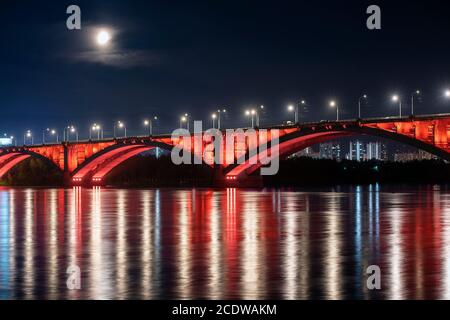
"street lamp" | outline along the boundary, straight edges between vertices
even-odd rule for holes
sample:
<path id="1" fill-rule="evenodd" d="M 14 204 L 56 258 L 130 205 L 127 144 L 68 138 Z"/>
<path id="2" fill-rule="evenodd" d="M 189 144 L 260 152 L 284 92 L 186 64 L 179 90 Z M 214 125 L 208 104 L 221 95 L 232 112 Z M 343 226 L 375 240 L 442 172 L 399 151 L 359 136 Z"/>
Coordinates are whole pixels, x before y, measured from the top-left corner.
<path id="1" fill-rule="evenodd" d="M 97 132 L 97 139 L 100 140 L 100 134 L 103 139 L 103 131 L 100 125 L 94 123 L 90 129 L 89 135 L 90 141 L 92 138 L 92 131 Z"/>
<path id="2" fill-rule="evenodd" d="M 365 94 L 361 96 L 360 96 L 358 100 L 358 119 L 361 119 L 361 106 L 362 100 L 366 100 L 367 99 L 367 95 Z"/>
<path id="3" fill-rule="evenodd" d="M 153 120 L 157 120 L 158 118 L 155 116 L 154 115 L 153 119 L 148 120 L 144 120 L 144 126 L 148 126 L 149 130 L 149 136 L 152 136 L 153 134 Z"/>
<path id="4" fill-rule="evenodd" d="M 24 134 L 24 139 L 23 137 L 24 143 L 25 146 L 26 144 L 27 137 L 29 139 L 31 139 L 31 145 L 33 145 L 34 144 L 33 137 L 31 130 L 27 130 Z"/>
<path id="5" fill-rule="evenodd" d="M 250 110 L 246 110 L 245 113 L 247 116 L 251 116 L 251 120 L 252 128 L 255 127 L 255 123 L 257 128 L 258 127 L 260 126 L 260 117 L 258 109 L 252 109 Z M 262 104 L 259 108 L 260 110 L 264 110 L 264 106 Z"/>
<path id="6" fill-rule="evenodd" d="M 450 98 L 450 89 L 446 89 L 448 90 L 445 90 L 444 95 L 446 98 Z"/>
<path id="7" fill-rule="evenodd" d="M 298 114 L 298 112 L 297 108 L 292 105 L 289 105 L 287 108 L 289 112 L 294 112 L 294 123 L 297 123 L 298 117 L 297 112 Z"/>
<path id="8" fill-rule="evenodd" d="M 402 102 L 401 97 L 395 94 L 395 95 L 392 96 L 392 101 L 394 102 L 398 102 L 399 108 L 399 116 L 401 119 L 402 115 Z"/>
<path id="9" fill-rule="evenodd" d="M 66 141 L 70 141 L 70 133 L 75 134 L 76 138 L 76 141 L 78 141 L 78 133 L 77 129 L 74 126 L 70 125 L 72 126 L 67 126 L 63 132 L 64 134 L 64 140 Z"/>
<path id="10" fill-rule="evenodd" d="M 127 135 L 127 130 L 125 125 L 122 121 L 118 121 L 118 122 L 114 124 L 113 131 L 114 131 L 113 134 L 115 139 L 116 137 L 116 128 L 119 129 L 123 129 L 124 131 L 124 136 L 126 139 Z"/>
<path id="11" fill-rule="evenodd" d="M 420 96 L 421 92 L 420 90 L 418 90 L 414 91 L 411 95 L 411 115 L 414 115 L 414 99 L 416 96 Z"/>
<path id="12" fill-rule="evenodd" d="M 51 135 L 56 135 L 56 142 L 59 142 L 59 137 L 58 133 L 55 129 L 45 128 L 47 129 L 43 130 L 42 135 L 42 144 L 45 144 L 46 142 L 46 138 L 45 140 L 46 134 L 46 132 Z"/>
<path id="13" fill-rule="evenodd" d="M 288 111 L 293 112 L 294 112 L 294 121 L 295 123 L 299 123 L 299 113 L 300 105 L 304 105 L 303 106 L 306 104 L 305 100 L 300 100 L 295 106 L 293 105 L 289 105 L 288 107 Z"/>
<path id="14" fill-rule="evenodd" d="M 182 123 L 185 122 L 187 123 L 187 129 L 189 132 L 189 116 L 186 112 L 186 114 L 180 118 L 180 128 L 182 128 Z"/>
<path id="15" fill-rule="evenodd" d="M 42 144 L 44 145 L 46 143 L 45 138 L 46 132 L 49 132 L 50 130 L 51 129 L 47 128 L 43 130 L 42 133 Z"/>
<path id="16" fill-rule="evenodd" d="M 329 102 L 329 106 L 333 108 L 336 108 L 336 121 L 339 121 L 339 107 L 337 103 L 335 102 L 337 101 L 332 100 Z"/>
<path id="17" fill-rule="evenodd" d="M 264 107 L 265 109 L 264 105 L 261 105 L 259 109 L 261 111 L 256 110 L 256 126 L 259 127 L 260 125 L 260 113 L 263 113 L 264 111 Z"/>
<path id="18" fill-rule="evenodd" d="M 246 110 L 245 113 L 245 115 L 249 117 L 251 115 L 251 111 L 250 110 Z M 253 121 L 253 116 L 251 116 L 251 127 L 253 127 L 254 126 Z"/>
<path id="19" fill-rule="evenodd" d="M 218 127 L 219 130 L 221 126 L 221 113 L 226 113 L 226 109 L 221 109 L 223 110 L 218 109 L 220 110 L 217 110 Z"/>
<path id="20" fill-rule="evenodd" d="M 305 100 L 300 100 L 295 106 L 291 104 L 289 105 L 288 106 L 288 111 L 293 112 L 294 112 L 294 121 L 295 123 L 299 123 L 299 113 L 300 105 L 304 105 L 303 106 L 307 103 L 306 102 Z"/>
<path id="21" fill-rule="evenodd" d="M 246 116 L 250 116 L 251 118 L 251 126 L 252 128 L 255 127 L 255 115 L 256 117 L 256 125 L 258 126 L 259 123 L 258 118 L 258 114 L 256 110 L 254 109 L 250 109 L 252 110 L 246 110 L 245 112 Z"/>
<path id="22" fill-rule="evenodd" d="M 53 129 L 51 131 L 50 129 L 50 134 L 56 136 L 56 141 L 58 144 L 59 140 L 59 135 L 57 131 Z"/>
<path id="23" fill-rule="evenodd" d="M 215 127 L 215 121 L 217 117 L 217 116 L 214 112 L 211 116 L 212 120 L 212 124 L 213 130 Z"/>
<path id="24" fill-rule="evenodd" d="M 305 100 L 301 100 L 297 105 L 297 122 L 301 121 L 300 120 L 300 105 L 304 106 L 303 107 L 303 110 L 305 110 L 306 101 Z"/>

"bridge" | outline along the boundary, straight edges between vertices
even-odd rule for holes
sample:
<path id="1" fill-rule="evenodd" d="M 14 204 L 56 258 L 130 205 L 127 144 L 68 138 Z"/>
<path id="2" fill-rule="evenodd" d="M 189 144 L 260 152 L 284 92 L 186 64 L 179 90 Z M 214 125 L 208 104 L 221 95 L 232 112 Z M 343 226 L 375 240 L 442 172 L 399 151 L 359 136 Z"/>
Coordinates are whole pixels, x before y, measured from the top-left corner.
<path id="1" fill-rule="evenodd" d="M 274 126 L 265 128 L 254 128 L 258 137 L 263 130 L 267 131 L 264 139 L 269 142 L 265 151 L 265 158 L 274 157 L 273 148 L 277 147 L 279 151 L 279 158 L 283 159 L 312 145 L 326 141 L 354 135 L 366 135 L 380 137 L 403 143 L 424 150 L 445 160 L 450 160 L 450 113 L 423 116 L 395 117 L 334 121 L 326 121 Z M 50 163 L 63 172 L 66 186 L 79 185 L 88 186 L 103 185 L 106 177 L 113 169 L 132 157 L 157 147 L 170 151 L 179 143 L 179 139 L 172 139 L 172 135 L 154 135 L 112 139 L 90 140 L 75 142 L 64 142 L 56 144 L 30 145 L 0 148 L 0 180 L 12 168 L 28 158 L 35 157 Z M 233 154 L 223 154 L 225 161 L 219 165 L 212 163 L 211 159 L 215 156 L 214 151 L 204 152 L 212 142 L 206 142 L 200 139 L 202 147 L 200 153 L 194 149 L 196 135 L 190 135 L 191 140 L 183 149 L 213 167 L 218 186 L 241 186 L 254 179 L 258 180 L 257 171 L 264 165 L 261 157 L 252 160 L 252 157 L 259 156 L 262 151 L 247 139 L 243 141 L 233 141 L 234 147 Z M 277 144 L 273 144 L 270 140 L 275 136 L 276 131 Z M 263 140 L 260 136 L 257 143 Z M 225 130 L 220 133 L 225 136 Z"/>

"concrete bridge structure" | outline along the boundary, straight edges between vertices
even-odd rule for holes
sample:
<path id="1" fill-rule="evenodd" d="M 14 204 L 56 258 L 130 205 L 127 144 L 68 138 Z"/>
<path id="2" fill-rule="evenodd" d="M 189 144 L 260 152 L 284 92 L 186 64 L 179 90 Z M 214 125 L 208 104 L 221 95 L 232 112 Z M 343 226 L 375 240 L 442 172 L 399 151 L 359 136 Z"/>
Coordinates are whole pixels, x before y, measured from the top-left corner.
<path id="1" fill-rule="evenodd" d="M 276 146 L 280 160 L 315 144 L 344 137 L 356 135 L 367 135 L 385 138 L 419 148 L 446 160 L 450 160 L 450 114 L 439 114 L 422 116 L 395 118 L 396 117 L 334 121 L 326 121 L 275 126 L 263 128 L 253 128 L 258 136 L 257 145 L 248 139 L 241 141 L 233 141 L 234 147 L 232 154 L 225 154 L 225 147 L 221 149 L 224 161 L 219 164 L 212 164 L 216 151 L 205 151 L 212 142 L 205 142 L 202 136 L 190 135 L 191 142 L 186 144 L 185 151 L 211 165 L 214 169 L 217 185 L 224 186 L 232 186 L 245 185 L 247 181 L 254 179 L 258 180 L 258 171 L 263 165 L 259 143 L 267 144 L 265 157 L 269 158 L 275 156 L 272 149 Z M 73 142 L 64 142 L 56 144 L 13 146 L 0 148 L 0 179 L 15 166 L 30 157 L 35 157 L 51 163 L 64 173 L 66 185 L 78 185 L 91 186 L 104 184 L 105 178 L 112 170 L 134 156 L 157 147 L 170 151 L 177 145 L 183 144 L 180 138 L 174 138 L 170 135 L 155 135 L 112 139 L 92 140 Z M 201 150 L 195 150 L 193 146 L 200 141 Z M 224 130 L 220 132 L 224 137 L 222 144 L 225 144 L 226 135 Z M 276 136 L 276 144 L 271 141 Z M 264 137 L 260 134 L 265 131 Z M 257 155 L 257 159 L 251 159 Z"/>

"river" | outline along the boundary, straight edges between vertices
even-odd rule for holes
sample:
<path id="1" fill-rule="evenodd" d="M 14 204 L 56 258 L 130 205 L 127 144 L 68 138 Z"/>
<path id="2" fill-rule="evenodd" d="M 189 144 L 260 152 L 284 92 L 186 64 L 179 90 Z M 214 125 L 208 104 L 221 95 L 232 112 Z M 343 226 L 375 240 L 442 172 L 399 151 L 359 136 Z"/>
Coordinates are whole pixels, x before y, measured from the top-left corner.
<path id="1" fill-rule="evenodd" d="M 308 190 L 185 189 L 121 189 L 95 188 L 91 189 L 0 188 L 0 299 L 389 299 L 450 299 L 450 189 L 445 186 L 400 187 L 369 185 L 351 187 Z M 369 290 L 367 286 L 367 268 L 370 264 L 380 267 L 381 290 Z M 80 290 L 69 290 L 67 268 L 77 266 L 80 271 Z"/>

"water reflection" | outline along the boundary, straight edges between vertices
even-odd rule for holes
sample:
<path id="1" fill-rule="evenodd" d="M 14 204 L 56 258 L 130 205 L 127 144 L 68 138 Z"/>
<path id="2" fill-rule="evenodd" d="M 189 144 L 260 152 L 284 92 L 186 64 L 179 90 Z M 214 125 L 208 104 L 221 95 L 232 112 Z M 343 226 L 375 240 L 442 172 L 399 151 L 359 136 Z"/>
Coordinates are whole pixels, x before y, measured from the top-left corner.
<path id="1" fill-rule="evenodd" d="M 342 232 L 341 217 L 341 213 L 339 210 L 339 205 L 340 197 L 330 196 L 328 200 L 328 207 L 324 214 L 325 214 L 325 219 L 324 221 L 327 226 L 327 234 L 325 248 L 325 253 L 323 258 L 325 265 L 323 277 L 327 280 L 324 281 L 324 288 L 325 298 L 334 300 L 343 298 L 341 289 L 342 281 L 342 251 L 341 244 L 342 246 L 341 237 Z M 356 240 L 358 237 L 357 232 L 354 236 Z M 355 282 L 356 286 L 360 285 L 358 281 Z"/>
<path id="2" fill-rule="evenodd" d="M 389 221 L 390 227 L 389 225 L 390 231 L 387 239 L 388 247 L 387 251 L 388 253 L 388 271 L 390 275 L 389 282 L 390 283 L 389 298 L 397 300 L 404 298 L 403 281 L 403 253 L 402 249 L 403 239 L 403 235 L 401 231 L 402 225 L 401 225 L 403 213 L 399 207 L 400 203 L 396 197 L 394 205 L 388 212 Z"/>
<path id="3" fill-rule="evenodd" d="M 1 191 L 0 194 L 0 298 L 7 298 L 7 290 L 10 289 L 10 278 L 11 258 L 10 254 L 9 249 L 10 242 L 9 241 L 11 224 L 9 193 Z"/>
<path id="4" fill-rule="evenodd" d="M 166 298 L 255 299 L 275 298 L 290 299 L 307 299 L 312 298 L 337 299 L 354 298 L 361 299 L 450 298 L 450 195 L 445 186 L 440 188 L 425 187 L 406 190 L 385 190 L 377 184 L 325 192 L 307 192 L 272 190 L 253 191 L 236 189 L 210 190 L 205 189 L 189 190 L 143 190 L 85 189 L 22 189 L 0 188 L 0 299 L 66 299 L 90 298 L 103 299 L 119 298 L 158 299 Z M 366 288 L 367 266 L 380 265 L 382 276 L 382 291 L 373 291 Z M 78 265 L 82 272 L 81 290 L 67 290 L 67 267 Z"/>
<path id="5" fill-rule="evenodd" d="M 152 236 L 153 232 L 152 225 L 152 216 L 151 211 L 152 195 L 150 191 L 146 190 L 142 191 L 141 198 L 142 219 L 141 248 L 142 246 L 141 255 L 141 263 L 140 267 L 141 269 L 142 299 L 152 299 L 152 278 L 153 270 L 152 257 L 154 254 L 154 249 L 152 243 Z"/>
<path id="6" fill-rule="evenodd" d="M 24 268 L 23 272 L 24 278 L 23 292 L 26 299 L 29 299 L 33 297 L 33 293 L 35 286 L 34 282 L 36 273 L 34 267 L 34 213 L 35 207 L 33 203 L 34 195 L 35 195 L 31 189 L 27 189 L 25 192 L 25 206 L 24 210 L 25 212 L 24 223 L 25 221 L 24 230 L 25 232 L 23 237 L 19 240 L 23 243 L 24 259 Z M 45 197 L 45 192 L 43 196 Z"/>

